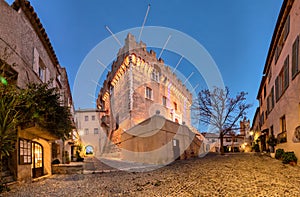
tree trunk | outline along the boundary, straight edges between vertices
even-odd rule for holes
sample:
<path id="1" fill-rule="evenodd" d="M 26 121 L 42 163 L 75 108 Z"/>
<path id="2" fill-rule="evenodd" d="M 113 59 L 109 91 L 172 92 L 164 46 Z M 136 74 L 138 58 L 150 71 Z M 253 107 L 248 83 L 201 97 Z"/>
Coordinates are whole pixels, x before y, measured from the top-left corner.
<path id="1" fill-rule="evenodd" d="M 232 136 L 232 141 L 231 148 L 231 152 L 234 152 L 234 142 L 235 138 L 236 137 Z"/>
<path id="2" fill-rule="evenodd" d="M 65 141 L 66 140 L 62 139 L 63 144 L 62 149 L 62 164 L 65 164 L 66 162 L 65 148 Z"/>
<path id="3" fill-rule="evenodd" d="M 224 153 L 223 140 L 223 133 L 224 132 L 220 131 L 220 154 L 222 155 L 226 154 Z"/>

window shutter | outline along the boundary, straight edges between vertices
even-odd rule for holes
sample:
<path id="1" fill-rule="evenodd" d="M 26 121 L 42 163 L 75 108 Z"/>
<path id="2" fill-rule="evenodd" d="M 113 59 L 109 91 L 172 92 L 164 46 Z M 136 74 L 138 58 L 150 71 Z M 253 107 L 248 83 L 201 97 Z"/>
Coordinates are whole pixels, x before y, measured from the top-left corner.
<path id="1" fill-rule="evenodd" d="M 286 60 L 285 58 L 284 67 L 284 91 L 289 85 L 289 56 L 287 56 Z"/>
<path id="2" fill-rule="evenodd" d="M 290 17 L 289 15 L 285 23 L 284 30 L 284 41 L 285 41 L 289 33 L 290 27 Z"/>
<path id="3" fill-rule="evenodd" d="M 271 101 L 272 105 L 271 103 L 272 107 L 271 107 L 273 110 L 274 106 L 274 85 L 271 90 Z"/>
<path id="4" fill-rule="evenodd" d="M 297 36 L 297 37 L 293 44 L 292 49 L 292 77 L 294 77 L 297 73 L 299 70 L 299 36 Z"/>
<path id="5" fill-rule="evenodd" d="M 45 69 L 46 74 L 45 75 L 46 79 L 45 82 L 48 82 L 50 79 L 50 72 L 48 68 Z"/>
<path id="6" fill-rule="evenodd" d="M 34 48 L 34 52 L 33 63 L 33 67 L 34 73 L 35 71 L 38 75 L 39 69 L 39 54 L 36 48 Z"/>
<path id="7" fill-rule="evenodd" d="M 276 77 L 275 84 L 275 93 L 276 101 L 278 101 L 279 97 L 279 90 L 278 77 Z"/>

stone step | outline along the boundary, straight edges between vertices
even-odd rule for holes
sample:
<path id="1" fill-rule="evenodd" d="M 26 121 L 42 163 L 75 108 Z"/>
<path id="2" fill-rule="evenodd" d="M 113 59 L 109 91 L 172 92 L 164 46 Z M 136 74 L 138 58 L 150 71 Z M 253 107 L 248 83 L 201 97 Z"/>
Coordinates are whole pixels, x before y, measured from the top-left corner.
<path id="1" fill-rule="evenodd" d="M 13 176 L 4 176 L 6 177 L 2 177 L 3 184 L 4 183 L 10 183 L 14 181 L 14 180 Z"/>
<path id="2" fill-rule="evenodd" d="M 1 172 L 0 176 L 1 174 L 1 178 L 2 177 L 10 176 L 11 174 L 9 170 L 4 170 L 6 171 Z"/>

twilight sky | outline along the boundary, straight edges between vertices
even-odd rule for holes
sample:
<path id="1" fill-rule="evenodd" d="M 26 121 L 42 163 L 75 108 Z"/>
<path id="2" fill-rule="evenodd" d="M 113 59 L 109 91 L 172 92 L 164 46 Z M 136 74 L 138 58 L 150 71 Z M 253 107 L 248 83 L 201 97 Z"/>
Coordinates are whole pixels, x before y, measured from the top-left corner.
<path id="1" fill-rule="evenodd" d="M 281 6 L 283 0 L 208 0 L 190 1 L 176 0 L 172 1 L 118 0 L 105 1 L 93 0 L 53 0 L 49 1 L 31 0 L 31 4 L 37 13 L 50 39 L 60 63 L 68 72 L 70 85 L 72 90 L 77 72 L 87 54 L 98 44 L 112 34 L 105 28 L 105 24 L 115 33 L 128 29 L 142 26 L 149 2 L 151 6 L 145 26 L 162 26 L 178 30 L 190 36 L 202 45 L 208 52 L 220 70 L 224 83 L 228 87 L 233 95 L 241 91 L 248 92 L 247 100 L 254 105 L 249 111 L 248 116 L 251 122 L 257 105 L 256 96 L 272 35 Z M 193 69 L 193 65 L 184 57 L 177 70 L 187 78 L 193 71 L 194 73 L 189 79 L 191 86 L 196 88 L 196 92 L 206 87 L 202 78 Z M 182 55 L 167 51 L 163 51 L 162 57 L 167 65 L 175 66 Z M 78 101 L 74 96 L 76 110 L 80 108 L 95 107 L 93 95 L 85 95 L 86 99 Z M 162 49 L 155 49 L 158 56 Z M 160 43 L 162 48 L 167 37 Z M 122 43 L 126 37 L 119 38 Z M 103 76 L 98 80 L 101 85 Z M 6 0 L 10 5 L 13 0 Z M 98 69 L 89 71 L 93 73 Z M 169 43 L 173 41 L 171 36 Z"/>

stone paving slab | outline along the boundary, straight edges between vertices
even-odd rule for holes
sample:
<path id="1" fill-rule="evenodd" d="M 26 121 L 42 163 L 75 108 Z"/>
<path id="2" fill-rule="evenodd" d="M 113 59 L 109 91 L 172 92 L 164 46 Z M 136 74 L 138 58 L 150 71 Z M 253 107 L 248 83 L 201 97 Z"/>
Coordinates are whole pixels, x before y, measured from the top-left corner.
<path id="1" fill-rule="evenodd" d="M 54 175 L 47 179 L 32 183 L 24 183 L 12 186 L 12 191 L 0 194 L 0 196 L 83 196 L 167 196 L 300 196 L 300 167 L 296 166 L 284 165 L 279 161 L 266 156 L 259 156 L 252 154 L 231 154 L 226 156 L 214 155 L 209 155 L 200 159 L 193 159 L 182 161 L 177 161 L 167 166 L 153 171 L 145 172 L 132 172 L 116 171 L 107 173 L 93 174 L 61 175 Z"/>

